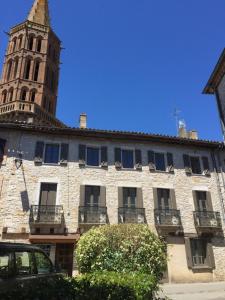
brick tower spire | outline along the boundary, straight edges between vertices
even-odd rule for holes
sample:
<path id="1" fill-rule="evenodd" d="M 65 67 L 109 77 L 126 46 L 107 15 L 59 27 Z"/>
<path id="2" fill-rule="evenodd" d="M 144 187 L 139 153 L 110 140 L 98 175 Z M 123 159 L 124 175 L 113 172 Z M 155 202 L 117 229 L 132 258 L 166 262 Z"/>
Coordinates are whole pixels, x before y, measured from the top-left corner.
<path id="1" fill-rule="evenodd" d="M 46 0 L 35 0 L 35 1 L 30 12 L 28 16 L 28 20 L 35 23 L 41 24 L 46 26 L 50 26 L 50 19 L 49 14 L 48 1 Z"/>
<path id="2" fill-rule="evenodd" d="M 48 4 L 48 0 L 35 0 L 30 12 L 26 21 L 14 27 L 10 30 L 8 47 L 6 52 L 1 81 L 0 82 L 0 120 L 31 122 L 56 126 L 64 126 L 60 121 L 55 118 L 57 101 L 58 85 L 60 56 L 61 42 L 51 28 L 50 21 Z"/>

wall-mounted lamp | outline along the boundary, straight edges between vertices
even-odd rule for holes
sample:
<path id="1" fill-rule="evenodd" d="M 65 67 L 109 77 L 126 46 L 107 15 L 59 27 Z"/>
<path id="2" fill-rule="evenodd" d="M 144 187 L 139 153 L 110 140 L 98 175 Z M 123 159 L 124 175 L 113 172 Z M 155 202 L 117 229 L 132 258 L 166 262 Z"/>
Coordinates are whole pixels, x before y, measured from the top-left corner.
<path id="1" fill-rule="evenodd" d="M 15 161 L 15 165 L 18 170 L 21 166 L 23 162 L 22 159 L 22 155 L 20 152 L 19 157 L 20 158 L 16 158 Z"/>

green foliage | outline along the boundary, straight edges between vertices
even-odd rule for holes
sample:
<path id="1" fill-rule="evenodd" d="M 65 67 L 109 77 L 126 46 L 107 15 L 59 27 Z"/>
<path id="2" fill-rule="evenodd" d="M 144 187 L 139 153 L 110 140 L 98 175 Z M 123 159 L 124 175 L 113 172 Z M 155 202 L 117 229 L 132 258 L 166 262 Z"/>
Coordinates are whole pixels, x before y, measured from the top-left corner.
<path id="1" fill-rule="evenodd" d="M 157 286 L 156 280 L 153 276 L 149 275 L 134 273 L 126 274 L 122 274 L 110 272 L 102 272 L 100 273 L 92 273 L 86 274 L 72 278 L 67 278 L 58 276 L 47 278 L 43 278 L 34 283 L 34 281 L 25 281 L 23 287 L 19 284 L 14 284 L 11 289 L 3 288 L 5 289 L 0 289 L 0 299 L 9 300 L 89 300 L 152 300 L 152 294 L 155 290 Z"/>
<path id="2" fill-rule="evenodd" d="M 165 245 L 155 234 L 151 232 L 147 225 L 133 224 L 123 224 L 121 225 L 109 225 L 93 228 L 91 229 L 80 238 L 76 252 L 77 261 L 79 270 L 82 273 L 105 271 L 126 273 L 131 272 L 138 272 L 153 275 L 158 279 L 160 279 L 166 267 L 166 256 Z"/>

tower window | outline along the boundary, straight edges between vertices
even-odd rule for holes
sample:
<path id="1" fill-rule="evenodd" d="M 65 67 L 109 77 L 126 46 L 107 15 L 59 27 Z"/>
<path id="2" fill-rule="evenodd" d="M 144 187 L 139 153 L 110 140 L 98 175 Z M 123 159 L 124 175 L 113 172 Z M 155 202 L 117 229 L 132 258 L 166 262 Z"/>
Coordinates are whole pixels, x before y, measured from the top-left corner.
<path id="1" fill-rule="evenodd" d="M 37 43 L 37 50 L 36 48 L 37 52 L 41 52 L 42 44 L 42 39 L 40 38 L 38 38 Z"/>
<path id="2" fill-rule="evenodd" d="M 13 61 L 9 61 L 8 64 L 7 76 L 7 80 L 9 80 L 11 76 L 12 62 Z"/>
<path id="3" fill-rule="evenodd" d="M 30 94 L 30 100 L 31 102 L 35 102 L 36 92 L 35 90 L 32 90 Z"/>
<path id="4" fill-rule="evenodd" d="M 26 87 L 25 89 L 24 87 L 21 91 L 21 99 L 22 101 L 26 101 L 27 91 Z"/>
<path id="5" fill-rule="evenodd" d="M 30 74 L 31 60 L 32 59 L 27 59 L 25 70 L 25 76 L 24 77 L 25 79 L 29 79 Z"/>
<path id="6" fill-rule="evenodd" d="M 5 89 L 2 93 L 2 102 L 3 104 L 6 103 L 7 96 L 7 92 Z"/>
<path id="7" fill-rule="evenodd" d="M 17 38 L 15 38 L 13 39 L 12 52 L 14 52 L 16 50 Z"/>
<path id="8" fill-rule="evenodd" d="M 35 37 L 31 36 L 29 38 L 28 44 L 28 48 L 29 50 L 33 50 L 34 38 Z"/>
<path id="9" fill-rule="evenodd" d="M 34 81 L 38 81 L 39 70 L 40 68 L 40 62 L 38 61 L 36 61 L 35 66 L 34 77 Z"/>
<path id="10" fill-rule="evenodd" d="M 9 91 L 9 99 L 7 99 L 11 102 L 13 99 L 13 89 L 12 87 Z"/>
<path id="11" fill-rule="evenodd" d="M 14 64 L 14 78 L 16 78 L 18 69 L 18 63 L 19 59 L 17 58 L 16 57 Z"/>
<path id="12" fill-rule="evenodd" d="M 21 49 L 22 47 L 23 36 L 21 35 L 19 38 L 18 46 L 20 46 L 17 48 Z"/>

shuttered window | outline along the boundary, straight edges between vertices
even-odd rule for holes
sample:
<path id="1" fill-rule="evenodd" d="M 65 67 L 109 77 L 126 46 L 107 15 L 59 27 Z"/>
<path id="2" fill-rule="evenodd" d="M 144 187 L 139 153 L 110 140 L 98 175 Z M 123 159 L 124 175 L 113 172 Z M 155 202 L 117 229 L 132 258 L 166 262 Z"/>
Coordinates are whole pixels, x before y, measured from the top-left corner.
<path id="1" fill-rule="evenodd" d="M 134 151 L 132 150 L 122 150 L 122 166 L 123 168 L 132 169 L 134 168 Z"/>
<path id="2" fill-rule="evenodd" d="M 87 147 L 87 165 L 90 166 L 99 166 L 100 162 L 99 156 L 100 152 L 99 148 L 89 147 Z"/>
<path id="3" fill-rule="evenodd" d="M 85 206 L 91 207 L 95 206 L 99 206 L 100 200 L 100 186 L 90 186 L 86 185 L 85 188 Z"/>
<path id="4" fill-rule="evenodd" d="M 215 263 L 213 249 L 211 241 L 205 238 L 185 238 L 185 247 L 186 251 L 187 261 L 188 268 L 193 269 L 209 268 L 211 269 L 215 268 Z"/>
<path id="5" fill-rule="evenodd" d="M 44 161 L 45 163 L 54 164 L 58 164 L 59 160 L 59 151 L 60 149 L 58 144 L 46 144 L 45 147 L 45 156 Z"/>
<path id="6" fill-rule="evenodd" d="M 43 206 L 55 206 L 56 204 L 57 185 L 58 184 L 50 183 L 43 183 L 41 184 L 40 201 L 40 205 Z"/>
<path id="7" fill-rule="evenodd" d="M 2 139 L 0 139 L 0 164 L 3 160 L 5 151 L 6 140 Z"/>
<path id="8" fill-rule="evenodd" d="M 155 153 L 155 162 L 156 170 L 161 171 L 166 171 L 165 156 L 163 153 Z"/>
<path id="9" fill-rule="evenodd" d="M 194 157 L 190 157 L 190 163 L 193 175 L 194 174 L 202 174 L 200 159 L 201 158 L 197 157 L 193 156 Z"/>
<path id="10" fill-rule="evenodd" d="M 36 162 L 34 163 L 41 163 L 43 162 L 47 164 L 57 164 L 59 163 L 64 165 L 67 164 L 68 160 L 69 150 L 69 145 L 64 143 L 60 144 L 51 144 L 49 143 L 45 144 L 44 142 L 38 141 L 36 144 L 34 161 Z"/>
<path id="11" fill-rule="evenodd" d="M 97 147 L 88 146 L 84 145 L 79 145 L 79 165 L 82 166 L 86 166 L 84 165 L 98 167 L 101 165 L 103 167 L 107 167 L 108 165 L 108 150 L 106 146 L 102 146 L 101 148 Z"/>
<path id="12" fill-rule="evenodd" d="M 123 207 L 128 208 L 134 208 L 136 207 L 137 197 L 137 189 L 135 188 L 128 188 L 124 187 L 123 190 Z"/>

